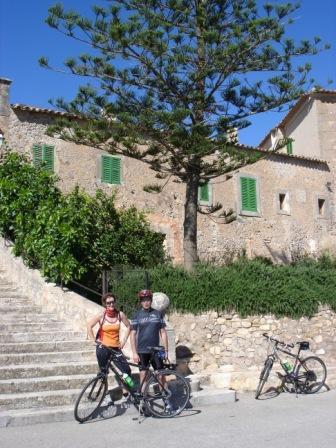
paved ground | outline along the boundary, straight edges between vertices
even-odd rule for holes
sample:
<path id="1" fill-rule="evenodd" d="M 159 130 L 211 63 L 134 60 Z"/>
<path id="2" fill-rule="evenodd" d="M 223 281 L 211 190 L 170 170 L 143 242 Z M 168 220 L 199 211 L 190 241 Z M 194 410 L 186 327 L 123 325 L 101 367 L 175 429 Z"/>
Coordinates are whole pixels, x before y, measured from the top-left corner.
<path id="1" fill-rule="evenodd" d="M 284 394 L 272 399 L 256 401 L 251 394 L 239 395 L 239 402 L 212 406 L 206 406 L 186 412 L 183 416 L 170 420 L 161 420 L 148 418 L 140 424 L 134 420 L 135 415 L 129 413 L 110 419 L 81 425 L 75 422 L 55 423 L 21 427 L 0 428 L 0 448 L 11 448 L 19 443 L 26 448 L 81 448 L 106 447 L 127 448 L 133 446 L 151 448 L 157 447 L 168 448 L 172 447 L 201 448 L 281 448 L 287 447 L 304 448 L 334 448 L 336 444 L 336 390 L 313 396 L 299 396 Z"/>

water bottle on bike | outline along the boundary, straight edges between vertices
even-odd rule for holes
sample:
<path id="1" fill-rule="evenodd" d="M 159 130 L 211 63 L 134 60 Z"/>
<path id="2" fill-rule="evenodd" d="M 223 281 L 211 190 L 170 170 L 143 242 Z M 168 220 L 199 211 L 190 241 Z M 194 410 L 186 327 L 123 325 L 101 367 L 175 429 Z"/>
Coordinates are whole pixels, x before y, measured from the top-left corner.
<path id="1" fill-rule="evenodd" d="M 127 386 L 128 385 L 132 390 L 135 386 L 135 383 L 132 377 L 129 375 L 125 373 L 123 373 L 122 376 L 123 380 Z"/>
<path id="2" fill-rule="evenodd" d="M 285 360 L 283 363 L 283 367 L 284 367 L 287 373 L 289 373 L 293 370 L 293 366 L 287 361 L 289 360 Z"/>

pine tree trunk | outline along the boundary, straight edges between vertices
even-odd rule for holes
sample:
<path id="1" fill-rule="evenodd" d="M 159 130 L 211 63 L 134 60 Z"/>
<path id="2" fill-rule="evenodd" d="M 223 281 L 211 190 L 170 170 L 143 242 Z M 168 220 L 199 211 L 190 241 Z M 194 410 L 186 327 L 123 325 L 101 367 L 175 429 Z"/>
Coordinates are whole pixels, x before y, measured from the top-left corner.
<path id="1" fill-rule="evenodd" d="M 191 173 L 186 184 L 186 199 L 185 204 L 184 227 L 184 239 L 183 243 L 184 255 L 184 264 L 186 269 L 190 271 L 198 260 L 197 247 L 197 213 L 198 197 L 199 175 L 196 173 Z"/>

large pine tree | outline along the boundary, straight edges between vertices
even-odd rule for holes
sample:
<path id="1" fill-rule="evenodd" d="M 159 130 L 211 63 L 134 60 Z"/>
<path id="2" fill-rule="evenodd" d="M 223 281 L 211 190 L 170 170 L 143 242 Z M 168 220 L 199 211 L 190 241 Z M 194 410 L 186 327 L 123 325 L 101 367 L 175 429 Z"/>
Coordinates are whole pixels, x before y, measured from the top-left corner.
<path id="1" fill-rule="evenodd" d="M 319 38 L 298 43 L 286 38 L 285 32 L 293 14 L 299 6 L 295 3 L 261 5 L 259 1 L 249 0 L 117 0 L 108 2 L 106 7 L 94 6 L 91 18 L 85 18 L 73 11 L 65 11 L 60 4 L 49 9 L 48 24 L 67 36 L 88 45 L 88 53 L 65 60 L 65 66 L 72 74 L 90 78 L 90 84 L 80 87 L 76 98 L 68 103 L 59 98 L 55 104 L 68 112 L 86 116 L 86 122 L 62 121 L 51 130 L 65 139 L 93 146 L 112 153 L 140 159 L 162 175 L 171 174 L 186 185 L 184 228 L 184 259 L 186 268 L 191 268 L 197 259 L 197 233 L 198 189 L 199 185 L 254 160 L 253 156 L 228 144 L 228 136 L 232 130 L 248 126 L 251 115 L 278 109 L 294 100 L 308 88 L 309 64 L 298 65 L 295 57 L 314 54 L 318 51 Z M 46 57 L 39 60 L 43 66 L 51 68 Z"/>

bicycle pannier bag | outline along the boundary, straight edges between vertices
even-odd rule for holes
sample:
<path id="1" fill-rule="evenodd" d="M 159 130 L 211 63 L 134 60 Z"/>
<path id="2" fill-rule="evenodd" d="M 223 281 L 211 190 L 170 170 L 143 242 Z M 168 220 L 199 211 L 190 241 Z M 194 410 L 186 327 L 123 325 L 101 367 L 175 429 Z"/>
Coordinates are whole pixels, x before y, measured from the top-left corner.
<path id="1" fill-rule="evenodd" d="M 309 348 L 309 342 L 305 341 L 301 342 L 300 343 L 300 349 L 303 350 L 308 350 Z"/>

